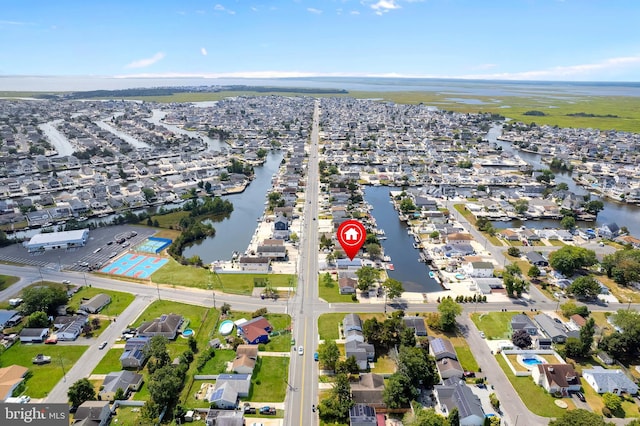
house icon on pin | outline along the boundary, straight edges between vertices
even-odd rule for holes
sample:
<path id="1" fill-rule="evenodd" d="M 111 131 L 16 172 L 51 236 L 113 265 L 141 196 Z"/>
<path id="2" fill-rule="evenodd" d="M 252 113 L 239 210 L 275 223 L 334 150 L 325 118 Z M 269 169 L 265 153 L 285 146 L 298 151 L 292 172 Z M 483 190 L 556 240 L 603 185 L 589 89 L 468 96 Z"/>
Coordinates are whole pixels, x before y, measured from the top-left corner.
<path id="1" fill-rule="evenodd" d="M 346 242 L 347 241 L 353 241 L 353 242 L 357 241 L 359 237 L 359 233 L 356 229 L 352 228 L 349 228 L 348 230 L 344 232 Z"/>

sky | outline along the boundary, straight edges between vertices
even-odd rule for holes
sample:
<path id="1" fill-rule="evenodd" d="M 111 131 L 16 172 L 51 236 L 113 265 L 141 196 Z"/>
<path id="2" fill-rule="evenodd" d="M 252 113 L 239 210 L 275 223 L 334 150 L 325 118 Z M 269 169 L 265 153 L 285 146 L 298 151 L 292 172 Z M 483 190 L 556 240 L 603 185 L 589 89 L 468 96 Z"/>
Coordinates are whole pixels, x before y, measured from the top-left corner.
<path id="1" fill-rule="evenodd" d="M 268 1 L 236 0 L 191 1 L 139 0 L 86 1 L 3 0 L 0 12 L 0 75 L 192 77 L 254 77 L 368 76 L 577 81 L 640 81 L 640 1 L 634 0 L 277 0 Z"/>

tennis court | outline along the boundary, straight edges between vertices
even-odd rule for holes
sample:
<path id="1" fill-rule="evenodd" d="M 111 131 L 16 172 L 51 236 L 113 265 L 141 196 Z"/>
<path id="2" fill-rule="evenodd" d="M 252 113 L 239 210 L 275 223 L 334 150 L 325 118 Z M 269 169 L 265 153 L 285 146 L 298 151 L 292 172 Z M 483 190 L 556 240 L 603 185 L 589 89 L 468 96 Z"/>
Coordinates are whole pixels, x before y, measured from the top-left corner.
<path id="1" fill-rule="evenodd" d="M 168 262 L 168 259 L 145 255 L 128 253 L 101 269 L 100 272 L 128 277 L 145 279 L 150 277 L 155 272 Z"/>
<path id="2" fill-rule="evenodd" d="M 164 238 L 153 237 L 149 237 L 134 248 L 135 251 L 156 254 L 160 253 L 161 251 L 172 243 L 172 240 Z"/>

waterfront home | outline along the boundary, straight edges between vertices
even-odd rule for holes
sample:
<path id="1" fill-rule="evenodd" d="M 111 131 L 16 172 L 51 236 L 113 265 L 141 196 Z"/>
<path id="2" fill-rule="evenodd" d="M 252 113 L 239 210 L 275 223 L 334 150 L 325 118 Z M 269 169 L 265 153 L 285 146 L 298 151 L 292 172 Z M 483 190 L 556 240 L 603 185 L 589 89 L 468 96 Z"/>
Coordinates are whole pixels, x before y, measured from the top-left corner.
<path id="1" fill-rule="evenodd" d="M 602 394 L 608 392 L 618 395 L 624 392 L 633 395 L 638 393 L 638 387 L 634 381 L 628 378 L 622 370 L 618 369 L 605 369 L 599 366 L 595 366 L 593 369 L 582 369 L 582 377 L 597 393 Z"/>
<path id="2" fill-rule="evenodd" d="M 569 396 L 569 392 L 579 391 L 581 388 L 581 381 L 572 365 L 568 364 L 538 364 L 532 369 L 531 374 L 533 380 L 537 385 L 542 387 L 548 392 L 552 394 L 558 393 L 565 397 Z"/>
<path id="3" fill-rule="evenodd" d="M 143 337 L 163 336 L 170 340 L 176 339 L 178 331 L 184 320 L 183 316 L 175 314 L 163 314 L 162 316 L 153 320 L 142 323 L 138 328 L 138 336 Z"/>
<path id="4" fill-rule="evenodd" d="M 604 238 L 611 239 L 612 239 L 618 236 L 620 232 L 620 228 L 619 227 L 615 222 L 611 222 L 603 225 L 601 227 L 597 228 L 598 234 L 600 236 Z"/>
<path id="5" fill-rule="evenodd" d="M 270 268 L 270 259 L 266 257 L 262 256 L 242 256 L 238 259 L 238 263 L 241 269 L 246 272 L 263 273 L 268 273 Z"/>
<path id="6" fill-rule="evenodd" d="M 384 407 L 383 396 L 385 385 L 384 378 L 382 375 L 374 373 L 364 373 L 359 375 L 357 382 L 351 384 L 351 392 L 353 401 L 357 404 L 365 404 L 380 408 Z"/>
<path id="7" fill-rule="evenodd" d="M 537 335 L 538 329 L 533 322 L 527 315 L 523 314 L 515 314 L 511 319 L 510 325 L 513 332 L 523 329 L 526 330 L 529 335 L 532 336 Z"/>
<path id="8" fill-rule="evenodd" d="M 105 401 L 114 401 L 118 389 L 122 389 L 124 392 L 124 399 L 127 399 L 130 393 L 134 391 L 138 391 L 142 385 L 143 381 L 143 375 L 126 370 L 122 370 L 117 372 L 111 372 L 105 376 L 99 395 L 100 400 Z"/>
<path id="9" fill-rule="evenodd" d="M 444 385 L 438 385 L 434 386 L 434 392 L 440 408 L 444 415 L 448 415 L 456 407 L 459 413 L 460 425 L 469 426 L 483 426 L 485 421 L 485 416 L 480 399 L 471 390 L 465 383 L 457 378 L 452 378 L 444 381 Z"/>
<path id="10" fill-rule="evenodd" d="M 476 261 L 463 264 L 462 269 L 468 276 L 476 278 L 488 278 L 493 277 L 494 267 L 493 263 L 489 262 L 481 261 Z"/>
<path id="11" fill-rule="evenodd" d="M 289 226 L 289 222 L 287 217 L 281 216 L 277 216 L 273 223 L 273 238 L 278 239 L 288 240 L 290 235 Z"/>
<path id="12" fill-rule="evenodd" d="M 258 245 L 256 252 L 257 257 L 263 257 L 271 259 L 276 259 L 280 260 L 282 259 L 286 259 L 287 255 L 287 250 L 285 246 L 269 245 Z"/>
<path id="13" fill-rule="evenodd" d="M 472 241 L 474 241 L 474 237 L 470 234 L 462 233 L 452 233 L 454 234 L 450 234 L 446 235 L 446 240 L 449 245 L 453 245 L 468 244 Z"/>
<path id="14" fill-rule="evenodd" d="M 362 259 L 358 258 L 350 259 L 345 259 L 347 258 L 343 259 L 337 259 L 336 262 L 337 268 L 340 270 L 348 270 L 355 271 L 361 268 L 362 266 Z"/>

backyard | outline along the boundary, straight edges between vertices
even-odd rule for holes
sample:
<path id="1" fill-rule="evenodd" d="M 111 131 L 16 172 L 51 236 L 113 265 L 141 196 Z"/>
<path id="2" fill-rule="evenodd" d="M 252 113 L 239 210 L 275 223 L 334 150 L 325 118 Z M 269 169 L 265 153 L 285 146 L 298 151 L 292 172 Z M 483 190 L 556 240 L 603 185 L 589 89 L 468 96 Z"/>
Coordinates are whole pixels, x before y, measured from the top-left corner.
<path id="1" fill-rule="evenodd" d="M 485 333 L 487 339 L 510 339 L 510 333 L 511 329 L 510 324 L 511 319 L 517 312 L 490 312 L 488 313 L 475 313 L 471 314 L 471 318 L 477 328 Z"/>
<path id="2" fill-rule="evenodd" d="M 471 371 L 475 372 L 479 371 L 479 367 L 465 338 L 455 333 L 445 333 L 435 330 L 429 329 L 429 336 L 445 338 L 450 340 L 455 349 L 458 360 L 465 371 Z"/>
<path id="3" fill-rule="evenodd" d="M 123 353 L 123 349 L 109 349 L 104 355 L 104 356 L 95 368 L 91 374 L 108 374 L 112 372 L 116 372 L 122 370 L 120 361 L 120 357 Z"/>
<path id="4" fill-rule="evenodd" d="M 337 340 L 341 338 L 339 335 L 339 326 L 347 313 L 330 313 L 326 314 L 322 314 L 318 320 L 318 331 L 320 340 Z M 376 317 L 380 321 L 384 321 L 386 315 L 382 313 L 365 313 L 367 314 L 360 313 L 359 315 L 362 322 L 370 318 Z"/>

